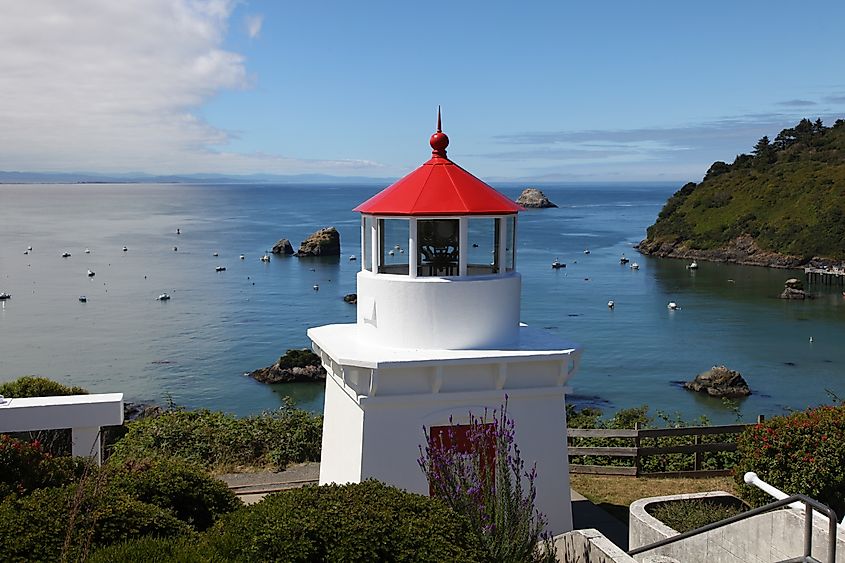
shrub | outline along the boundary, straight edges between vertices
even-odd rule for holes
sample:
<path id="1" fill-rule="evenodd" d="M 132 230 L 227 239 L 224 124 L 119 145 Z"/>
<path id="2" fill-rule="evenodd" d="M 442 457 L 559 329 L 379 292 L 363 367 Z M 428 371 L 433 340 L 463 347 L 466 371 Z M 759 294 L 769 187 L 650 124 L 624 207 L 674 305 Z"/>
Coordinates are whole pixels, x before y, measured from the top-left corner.
<path id="1" fill-rule="evenodd" d="M 288 463 L 319 460 L 322 431 L 322 417 L 295 408 L 288 403 L 276 411 L 240 418 L 227 414 L 203 409 L 194 411 L 174 410 L 167 411 L 158 416 L 129 422 L 127 435 L 116 443 L 111 453 L 116 461 L 171 456 L 200 464 L 211 470 L 222 471 L 241 466 L 271 467 L 283 470 Z"/>
<path id="2" fill-rule="evenodd" d="M 515 423 L 507 417 L 507 401 L 499 411 L 493 411 L 491 423 L 470 413 L 468 424 L 464 429 L 467 444 L 462 444 L 458 426 L 451 424 L 442 434 L 431 434 L 426 430 L 427 446 L 421 449 L 419 464 L 426 476 L 433 495 L 469 520 L 472 536 L 484 552 L 484 560 L 494 562 L 512 562 L 556 561 L 556 552 L 550 538 L 543 533 L 546 523 L 545 517 L 534 508 L 536 468 L 526 471 L 519 451 L 514 442 Z"/>
<path id="3" fill-rule="evenodd" d="M 788 494 L 804 494 L 827 505 L 841 515 L 845 512 L 845 472 L 841 471 L 845 464 L 845 406 L 824 406 L 785 416 L 776 417 L 746 429 L 738 441 L 739 462 L 735 469 L 735 477 L 742 497 L 752 504 L 761 505 L 775 500 L 756 487 L 745 485 L 743 479 L 745 472 L 753 471 L 762 479 Z"/>
<path id="4" fill-rule="evenodd" d="M 31 376 L 25 376 L 10 382 L 0 384 L 0 395 L 7 397 L 20 398 L 88 394 L 88 391 L 80 387 L 74 386 L 67 386 L 43 377 Z"/>
<path id="5" fill-rule="evenodd" d="M 224 517 L 206 534 L 214 553 L 227 560 L 242 561 L 282 561 L 286 562 L 339 561 L 355 562 L 386 561 L 402 562 L 479 561 L 480 557 L 473 544 L 466 520 L 455 513 L 438 500 L 405 492 L 375 481 L 367 481 L 360 484 L 313 486 L 272 494 L 258 504 L 246 507 Z"/>
<path id="6" fill-rule="evenodd" d="M 738 500 L 734 503 L 715 500 L 697 499 L 687 499 L 664 502 L 649 508 L 648 512 L 657 519 L 679 532 L 683 533 L 744 512 L 747 508 Z"/>
<path id="7" fill-rule="evenodd" d="M 25 495 L 38 488 L 64 485 L 69 483 L 81 474 L 84 466 L 82 461 L 74 458 L 57 458 L 44 451 L 38 441 L 27 442 L 15 439 L 5 435 L 0 435 L 0 500 L 11 494 Z"/>
<path id="8" fill-rule="evenodd" d="M 169 511 L 179 519 L 202 531 L 212 525 L 221 515 L 231 512 L 242 504 L 223 482 L 213 477 L 205 470 L 197 466 L 178 459 L 157 459 L 127 462 L 117 467 L 115 472 L 110 476 L 110 486 L 136 499 Z"/>
<path id="9" fill-rule="evenodd" d="M 290 349 L 279 359 L 277 364 L 279 368 L 286 369 L 297 367 L 302 367 L 315 366 L 320 367 L 322 364 L 319 356 L 309 349 Z"/>
<path id="10" fill-rule="evenodd" d="M 169 538 L 145 537 L 117 544 L 102 548 L 93 553 L 91 557 L 87 559 L 87 563 L 160 563 L 164 562 L 175 563 L 222 563 L 228 561 L 214 555 L 206 542 L 183 537 Z"/>
<path id="11" fill-rule="evenodd" d="M 191 528 L 164 510 L 120 494 L 99 491 L 94 487 L 71 485 L 65 487 L 40 489 L 25 497 L 11 496 L 0 503 L 0 543 L 3 547 L 3 561 L 56 561 L 68 556 L 71 560 L 83 559 L 89 549 L 147 535 L 170 536 L 190 534 Z"/>

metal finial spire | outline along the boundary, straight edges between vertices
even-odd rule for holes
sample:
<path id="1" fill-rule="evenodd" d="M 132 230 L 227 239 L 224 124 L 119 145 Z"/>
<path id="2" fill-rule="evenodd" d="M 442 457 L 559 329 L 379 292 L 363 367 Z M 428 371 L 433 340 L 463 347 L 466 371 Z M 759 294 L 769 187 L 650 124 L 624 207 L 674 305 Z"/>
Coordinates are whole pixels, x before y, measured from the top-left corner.
<path id="1" fill-rule="evenodd" d="M 442 132 L 441 123 L 441 109 L 439 104 L 438 106 L 437 123 L 437 127 L 436 131 L 438 132 Z"/>

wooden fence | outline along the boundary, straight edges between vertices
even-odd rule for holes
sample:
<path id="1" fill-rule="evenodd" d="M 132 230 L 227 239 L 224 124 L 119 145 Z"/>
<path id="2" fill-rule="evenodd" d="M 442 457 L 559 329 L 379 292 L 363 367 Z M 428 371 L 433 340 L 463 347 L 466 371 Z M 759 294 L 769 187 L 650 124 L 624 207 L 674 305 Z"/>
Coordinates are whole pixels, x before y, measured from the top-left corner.
<path id="1" fill-rule="evenodd" d="M 568 428 L 569 445 L 577 438 L 610 438 L 631 440 L 632 446 L 581 447 L 568 445 L 568 456 L 593 456 L 615 458 L 633 458 L 633 466 L 588 465 L 570 464 L 570 473 L 577 474 L 678 477 L 696 477 L 726 475 L 730 474 L 730 469 L 702 469 L 702 454 L 706 452 L 731 452 L 736 450 L 736 442 L 704 442 L 701 437 L 711 435 L 739 434 L 752 424 L 737 424 L 733 425 L 706 426 L 654 429 L 586 429 Z M 665 472 L 642 472 L 642 458 L 664 454 L 694 454 L 694 469 L 687 471 Z M 659 438 L 666 437 L 693 437 L 693 444 L 642 447 L 642 439 Z M 760 415 L 758 423 L 764 419 Z"/>

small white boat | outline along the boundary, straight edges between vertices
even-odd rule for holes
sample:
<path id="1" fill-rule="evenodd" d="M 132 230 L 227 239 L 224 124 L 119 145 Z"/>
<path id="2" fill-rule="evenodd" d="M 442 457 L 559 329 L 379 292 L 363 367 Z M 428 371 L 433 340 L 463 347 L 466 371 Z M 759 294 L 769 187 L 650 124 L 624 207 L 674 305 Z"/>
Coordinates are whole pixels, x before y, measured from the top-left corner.
<path id="1" fill-rule="evenodd" d="M 87 272 L 87 276 L 90 277 L 94 277 L 96 273 L 89 269 Z"/>
<path id="2" fill-rule="evenodd" d="M 693 270 L 698 269 L 698 265 L 696 261 L 694 261 L 687 265 L 687 269 L 689 269 Z"/>
<path id="3" fill-rule="evenodd" d="M 639 267 L 638 263 L 634 262 L 632 264 L 631 262 L 630 268 L 633 270 L 638 270 L 639 268 Z"/>
<path id="4" fill-rule="evenodd" d="M 590 250 L 589 249 L 585 249 L 584 252 L 585 255 L 589 255 L 590 254 Z"/>
<path id="5" fill-rule="evenodd" d="M 355 255 L 350 255 L 349 258 L 350 261 L 354 261 L 358 259 L 357 258 Z"/>
<path id="6" fill-rule="evenodd" d="M 166 293 L 161 293 L 157 298 L 157 300 L 162 301 L 170 300 L 170 295 Z"/>
<path id="7" fill-rule="evenodd" d="M 217 272 L 219 272 L 226 271 L 226 267 L 222 266 L 217 266 L 215 270 Z"/>
<path id="8" fill-rule="evenodd" d="M 11 294 L 4 292 L 0 292 L 0 300 L 6 300 L 11 298 Z"/>
<path id="9" fill-rule="evenodd" d="M 87 301 L 87 297 L 84 295 L 80 295 L 78 299 L 80 303 L 86 303 Z"/>
<path id="10" fill-rule="evenodd" d="M 620 259 L 620 264 L 627 264 L 630 260 L 626 257 L 623 254 Z"/>
<path id="11" fill-rule="evenodd" d="M 318 284 L 314 284 L 313 286 L 313 290 L 316 291 L 320 290 L 319 289 L 319 285 Z"/>
<path id="12" fill-rule="evenodd" d="M 667 306 L 668 309 L 672 310 L 676 310 L 679 308 L 676 302 L 669 302 Z"/>
<path id="13" fill-rule="evenodd" d="M 26 252 L 25 250 L 23 254 L 25 255 L 28 255 L 29 253 L 28 249 Z"/>
<path id="14" fill-rule="evenodd" d="M 85 252 L 83 253 L 90 254 L 90 252 L 91 252 L 89 248 L 87 248 L 83 251 Z"/>
<path id="15" fill-rule="evenodd" d="M 213 255 L 213 257 L 218 257 L 219 253 L 218 255 L 218 252 L 214 252 Z"/>
<path id="16" fill-rule="evenodd" d="M 393 250 L 391 250 L 387 253 L 391 256 L 394 256 L 395 255 L 395 251 Z"/>
<path id="17" fill-rule="evenodd" d="M 399 244 L 396 244 L 394 247 L 394 249 L 399 250 L 401 248 Z"/>
<path id="18" fill-rule="evenodd" d="M 244 260 L 245 258 L 245 257 L 242 253 L 239 257 L 240 260 Z"/>
<path id="19" fill-rule="evenodd" d="M 123 253 L 124 252 L 128 251 L 128 247 L 127 246 L 123 246 L 122 251 L 123 249 Z"/>
<path id="20" fill-rule="evenodd" d="M 551 265 L 552 269 L 558 269 L 565 268 L 566 264 L 565 263 L 561 263 L 558 259 L 555 259 L 552 263 Z"/>
<path id="21" fill-rule="evenodd" d="M 270 260 L 270 256 L 266 254 L 259 259 L 263 262 L 269 262 Z"/>
<path id="22" fill-rule="evenodd" d="M 32 246 L 28 246 L 27 249 L 28 251 L 32 251 L 33 249 L 33 247 Z"/>
<path id="23" fill-rule="evenodd" d="M 615 306 L 615 304 L 613 300 L 609 300 L 607 304 L 608 308 L 613 309 Z"/>
<path id="24" fill-rule="evenodd" d="M 64 252 L 63 252 L 61 256 L 64 258 L 70 257 L 72 255 L 68 252 L 66 251 Z"/>

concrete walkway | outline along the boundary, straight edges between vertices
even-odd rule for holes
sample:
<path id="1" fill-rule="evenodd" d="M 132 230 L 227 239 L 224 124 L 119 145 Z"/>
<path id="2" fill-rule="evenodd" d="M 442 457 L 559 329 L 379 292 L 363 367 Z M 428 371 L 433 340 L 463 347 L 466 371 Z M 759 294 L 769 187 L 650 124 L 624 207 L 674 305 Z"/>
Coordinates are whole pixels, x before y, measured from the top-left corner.
<path id="1" fill-rule="evenodd" d="M 269 493 L 318 483 L 320 463 L 316 462 L 307 462 L 290 466 L 283 472 L 227 474 L 217 476 L 226 483 L 244 503 L 251 504 L 259 501 Z M 576 491 L 571 490 L 574 529 L 584 529 L 593 528 L 598 530 L 613 543 L 624 550 L 628 550 L 628 528 L 626 524 L 618 520 L 594 504 Z"/>

